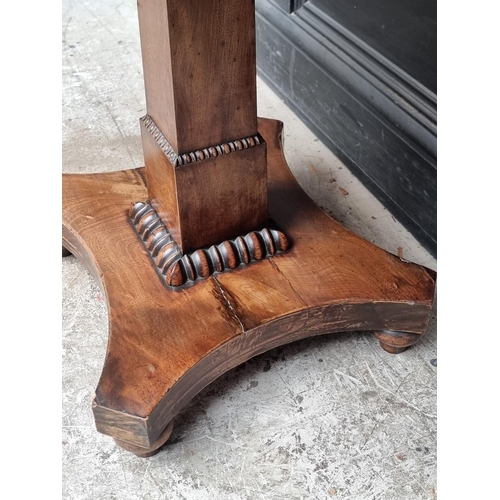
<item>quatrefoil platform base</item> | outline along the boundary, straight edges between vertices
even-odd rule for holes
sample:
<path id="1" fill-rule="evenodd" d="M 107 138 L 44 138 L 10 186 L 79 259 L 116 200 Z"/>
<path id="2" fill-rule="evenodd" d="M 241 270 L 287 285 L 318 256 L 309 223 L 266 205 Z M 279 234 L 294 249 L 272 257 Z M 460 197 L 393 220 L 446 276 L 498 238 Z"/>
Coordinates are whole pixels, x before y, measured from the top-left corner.
<path id="1" fill-rule="evenodd" d="M 139 456 L 150 456 L 159 450 L 171 434 L 174 417 L 204 388 L 222 374 L 252 357 L 284 344 L 315 335 L 348 331 L 372 331 L 387 352 L 398 353 L 418 341 L 428 328 L 435 287 L 435 273 L 427 268 L 404 261 L 357 236 L 326 215 L 300 188 L 286 165 L 281 144 L 282 123 L 274 120 L 259 119 L 259 132 L 267 144 L 269 216 L 290 242 L 289 248 L 256 261 L 242 262 L 230 269 L 194 279 L 183 286 L 169 288 L 161 278 L 148 250 L 140 239 L 129 217 L 131 203 L 148 198 L 143 168 L 110 173 L 63 175 L 63 250 L 82 260 L 100 284 L 106 297 L 109 315 L 109 341 L 103 369 L 95 394 L 93 409 L 97 430 L 114 438 L 119 445 Z"/>

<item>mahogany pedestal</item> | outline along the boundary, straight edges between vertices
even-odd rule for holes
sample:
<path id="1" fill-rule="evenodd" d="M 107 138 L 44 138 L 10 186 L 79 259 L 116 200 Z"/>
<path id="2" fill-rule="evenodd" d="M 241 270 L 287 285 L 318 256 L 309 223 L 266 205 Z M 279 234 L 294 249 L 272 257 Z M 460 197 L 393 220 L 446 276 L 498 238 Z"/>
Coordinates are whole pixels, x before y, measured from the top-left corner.
<path id="1" fill-rule="evenodd" d="M 357 236 L 323 213 L 299 187 L 285 163 L 281 142 L 282 124 L 276 120 L 259 119 L 258 131 L 267 143 L 268 214 L 292 244 L 288 251 L 201 278 L 176 288 L 165 285 L 128 215 L 131 203 L 148 200 L 144 168 L 100 174 L 63 175 L 63 248 L 82 260 L 100 283 L 107 300 L 109 315 L 109 342 L 102 374 L 96 390 L 93 409 L 97 430 L 114 438 L 120 446 L 140 456 L 152 456 L 170 436 L 174 418 L 196 394 L 222 374 L 252 357 L 283 344 L 311 336 L 335 332 L 373 330 L 383 349 L 396 354 L 418 341 L 429 323 L 435 286 L 435 273 L 427 268 L 404 261 Z"/>

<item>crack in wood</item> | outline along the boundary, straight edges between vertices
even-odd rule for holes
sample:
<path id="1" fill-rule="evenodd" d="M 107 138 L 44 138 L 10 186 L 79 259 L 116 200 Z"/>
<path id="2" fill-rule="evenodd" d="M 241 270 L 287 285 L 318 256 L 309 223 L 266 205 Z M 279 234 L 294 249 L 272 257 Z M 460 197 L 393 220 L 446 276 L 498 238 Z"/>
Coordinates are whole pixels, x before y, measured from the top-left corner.
<path id="1" fill-rule="evenodd" d="M 244 325 L 240 319 L 231 303 L 226 295 L 224 289 L 215 276 L 214 275 L 213 279 L 216 284 L 225 303 L 235 319 L 236 319 L 240 326 L 242 333 L 244 333 L 245 329 Z"/>

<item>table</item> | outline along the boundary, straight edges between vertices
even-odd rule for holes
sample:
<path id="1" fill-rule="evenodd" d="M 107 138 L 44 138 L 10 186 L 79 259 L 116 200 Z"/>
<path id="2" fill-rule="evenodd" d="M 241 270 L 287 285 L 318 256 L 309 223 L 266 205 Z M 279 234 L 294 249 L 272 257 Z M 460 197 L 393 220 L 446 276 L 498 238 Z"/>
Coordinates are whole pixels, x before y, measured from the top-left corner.
<path id="1" fill-rule="evenodd" d="M 252 357 L 284 343 L 314 335 L 344 331 L 373 330 L 384 349 L 397 354 L 420 339 L 428 325 L 435 286 L 435 273 L 384 251 L 353 234 L 323 213 L 302 191 L 286 166 L 280 143 L 282 123 L 256 118 L 254 3 L 212 0 L 204 2 L 170 0 L 138 3 L 148 115 L 140 121 L 146 168 L 102 174 L 63 175 L 63 252 L 80 257 L 102 284 L 109 310 L 109 345 L 93 406 L 97 430 L 115 438 L 119 445 L 142 457 L 156 453 L 171 433 L 173 417 L 201 390 L 226 371 Z"/>

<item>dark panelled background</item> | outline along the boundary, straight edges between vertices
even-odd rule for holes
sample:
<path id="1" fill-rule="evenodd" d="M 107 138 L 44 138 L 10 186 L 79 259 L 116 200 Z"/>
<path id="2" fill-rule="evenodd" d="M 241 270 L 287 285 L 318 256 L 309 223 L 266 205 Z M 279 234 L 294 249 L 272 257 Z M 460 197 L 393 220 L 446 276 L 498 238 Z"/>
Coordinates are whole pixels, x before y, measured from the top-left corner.
<path id="1" fill-rule="evenodd" d="M 257 62 L 259 75 L 272 87 L 326 145 L 335 152 L 360 179 L 414 235 L 432 254 L 436 255 L 436 32 L 436 1 L 425 0 L 256 0 L 257 30 Z"/>

